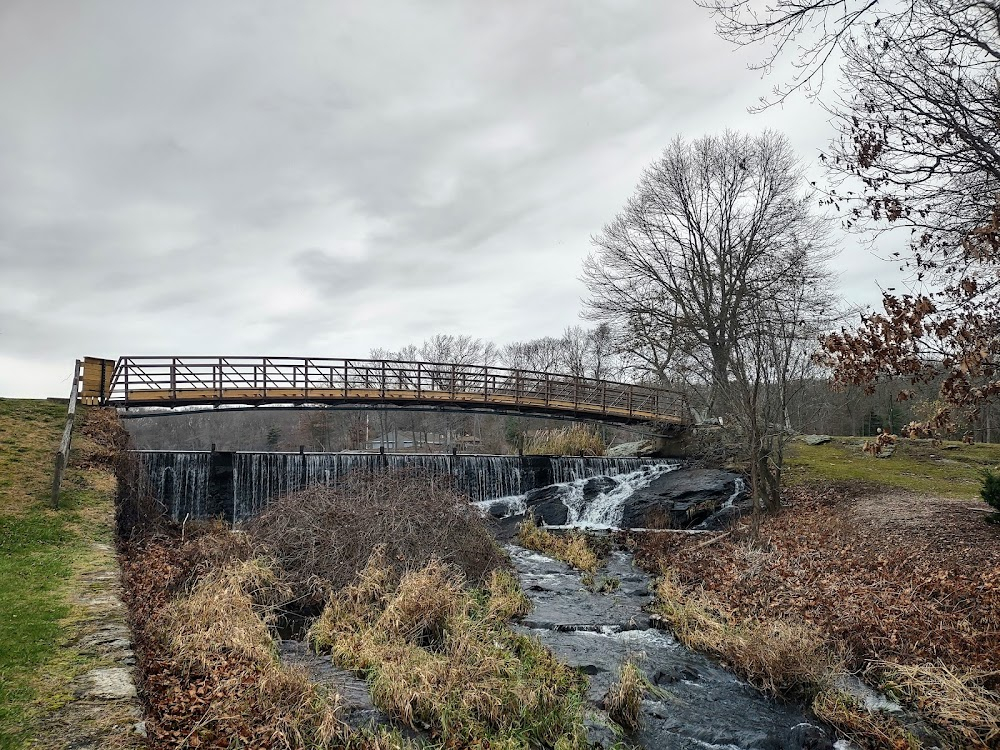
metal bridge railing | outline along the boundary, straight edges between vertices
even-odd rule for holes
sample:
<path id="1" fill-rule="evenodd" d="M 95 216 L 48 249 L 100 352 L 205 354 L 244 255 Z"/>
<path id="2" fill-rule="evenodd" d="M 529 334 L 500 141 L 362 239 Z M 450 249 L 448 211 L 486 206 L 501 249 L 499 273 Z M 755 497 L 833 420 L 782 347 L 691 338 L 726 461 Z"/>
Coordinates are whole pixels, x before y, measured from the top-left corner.
<path id="1" fill-rule="evenodd" d="M 101 383 L 100 402 L 117 406 L 170 406 L 204 403 L 386 402 L 391 403 L 421 402 L 535 408 L 552 412 L 568 412 L 624 419 L 686 423 L 688 413 L 682 394 L 662 388 L 553 373 L 479 365 L 358 359 L 266 357 L 148 357 L 130 356 L 117 359 L 109 384 Z"/>

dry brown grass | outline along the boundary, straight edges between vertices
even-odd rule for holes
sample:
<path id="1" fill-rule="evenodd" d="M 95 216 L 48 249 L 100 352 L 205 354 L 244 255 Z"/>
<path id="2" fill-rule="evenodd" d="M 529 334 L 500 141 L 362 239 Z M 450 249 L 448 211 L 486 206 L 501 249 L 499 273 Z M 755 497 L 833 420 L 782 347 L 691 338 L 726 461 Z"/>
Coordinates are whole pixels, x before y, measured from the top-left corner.
<path id="1" fill-rule="evenodd" d="M 529 516 L 518 525 L 517 541 L 520 545 L 560 560 L 572 566 L 591 574 L 595 573 L 599 566 L 598 556 L 589 545 L 585 536 L 575 530 L 563 535 L 556 535 L 537 526 L 533 517 Z"/>
<path id="2" fill-rule="evenodd" d="M 995 748 L 1000 746 L 1000 697 L 996 692 L 985 687 L 985 683 L 996 680 L 1000 673 L 959 673 L 942 665 L 907 665 L 883 662 L 872 666 L 880 675 L 886 688 L 912 705 L 962 747 L 973 748 Z"/>
<path id="3" fill-rule="evenodd" d="M 254 663 L 274 662 L 276 653 L 266 623 L 273 619 L 274 605 L 286 599 L 290 593 L 281 583 L 272 565 L 259 559 L 236 562 L 228 567 L 210 570 L 198 583 L 191 594 L 174 599 L 164 611 L 161 626 L 168 639 L 168 647 L 190 666 L 208 667 L 224 653 Z"/>
<path id="4" fill-rule="evenodd" d="M 945 735 L 959 738 L 956 747 L 978 746 L 995 732 L 996 710 L 1000 700 L 1000 563 L 1000 535 L 967 507 L 970 503 L 876 488 L 858 482 L 795 488 L 784 499 L 792 505 L 762 527 L 756 538 L 744 524 L 718 543 L 701 549 L 697 540 L 649 536 L 641 541 L 637 559 L 651 570 L 668 566 L 683 576 L 683 585 L 703 587 L 712 600 L 723 602 L 738 623 L 793 617 L 815 626 L 832 643 L 840 644 L 853 670 L 867 670 L 868 681 L 877 686 L 883 682 Z M 892 663 L 915 671 L 911 677 L 877 665 Z M 939 672 L 925 672 L 927 663 Z"/>
<path id="5" fill-rule="evenodd" d="M 597 431 L 586 425 L 576 424 L 569 427 L 538 431 L 528 437 L 524 446 L 524 453 L 530 455 L 603 456 L 606 450 L 606 445 Z"/>
<path id="6" fill-rule="evenodd" d="M 737 620 L 732 613 L 701 591 L 687 591 L 679 583 L 676 577 L 668 571 L 660 580 L 657 589 L 658 600 L 657 611 L 679 640 L 694 650 L 709 654 L 723 661 L 750 682 L 775 695 L 809 700 L 832 685 L 833 678 L 843 670 L 843 659 L 816 629 L 805 624 L 779 619 Z"/>
<path id="7" fill-rule="evenodd" d="M 886 747 L 895 750 L 919 750 L 922 746 L 921 742 L 889 715 L 868 709 L 852 696 L 835 689 L 822 691 L 813 701 L 811 707 L 818 718 L 834 727 L 857 745 L 868 750 L 881 750 Z"/>
<path id="8" fill-rule="evenodd" d="M 250 719 L 257 721 L 266 715 L 264 743 L 269 747 L 326 747 L 340 744 L 345 728 L 339 719 L 339 696 L 326 694 L 311 683 L 305 672 L 280 665 L 266 622 L 272 619 L 274 606 L 286 598 L 289 592 L 281 583 L 271 564 L 255 558 L 209 571 L 188 595 L 179 597 L 168 604 L 157 621 L 157 628 L 166 650 L 181 666 L 183 671 L 205 674 L 218 670 L 221 678 L 214 688 L 219 695 L 209 704 L 192 735 L 209 742 L 238 730 Z"/>
<path id="9" fill-rule="evenodd" d="M 423 566 L 434 558 L 459 568 L 469 581 L 476 583 L 486 580 L 492 571 L 508 564 L 476 509 L 448 481 L 415 471 L 388 471 L 369 474 L 355 471 L 340 480 L 336 487 L 316 486 L 285 497 L 271 504 L 265 512 L 248 524 L 247 531 L 264 554 L 279 561 L 287 581 L 299 596 L 308 595 L 317 605 L 354 580 L 376 547 L 383 547 L 387 572 L 397 580 L 408 568 Z"/>
<path id="10" fill-rule="evenodd" d="M 605 709 L 612 720 L 628 732 L 636 731 L 641 725 L 641 708 L 643 699 L 649 686 L 649 682 L 637 664 L 633 659 L 628 659 L 621 666 L 618 678 L 612 685 L 605 696 L 603 703 Z"/>
<path id="11" fill-rule="evenodd" d="M 528 614 L 532 608 L 532 604 L 521 588 L 518 578 L 510 571 L 501 569 L 493 571 L 486 585 L 486 589 L 489 594 L 489 619 L 503 621 Z"/>
<path id="12" fill-rule="evenodd" d="M 338 666 L 367 673 L 375 704 L 410 727 L 428 727 L 433 737 L 449 747 L 583 747 L 583 702 L 583 678 L 557 661 L 535 641 L 510 630 L 502 619 L 510 612 L 524 607 L 511 593 L 512 578 L 492 577 L 485 597 L 467 590 L 460 571 L 436 561 L 404 575 L 396 584 L 381 555 L 376 553 L 354 583 L 333 596 L 308 635 L 318 649 L 329 652 Z"/>
<path id="13" fill-rule="evenodd" d="M 347 737 L 344 725 L 339 721 L 339 698 L 312 684 L 304 672 L 281 665 L 266 624 L 274 615 L 274 606 L 288 594 L 268 561 L 245 558 L 247 547 L 237 536 L 214 524 L 191 528 L 187 540 L 164 533 L 131 540 L 123 557 L 123 578 L 147 708 L 147 724 L 151 748 L 184 747 L 220 748 L 233 746 L 271 748 L 341 747 Z"/>

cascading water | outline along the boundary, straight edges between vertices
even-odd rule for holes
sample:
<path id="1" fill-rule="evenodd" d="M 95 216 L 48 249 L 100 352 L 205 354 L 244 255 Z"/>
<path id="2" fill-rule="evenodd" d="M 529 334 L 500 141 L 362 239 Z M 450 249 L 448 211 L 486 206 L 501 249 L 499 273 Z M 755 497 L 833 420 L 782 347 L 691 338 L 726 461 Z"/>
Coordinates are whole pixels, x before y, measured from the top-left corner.
<path id="1" fill-rule="evenodd" d="M 596 476 L 604 476 L 628 474 L 647 466 L 663 466 L 663 461 L 658 459 L 640 458 L 577 457 L 552 457 L 552 482 L 558 484 L 571 482 Z"/>
<path id="2" fill-rule="evenodd" d="M 458 489 L 475 501 L 517 496 L 536 487 L 606 475 L 623 474 L 664 466 L 663 462 L 649 459 L 474 455 L 341 453 L 277 453 L 243 452 L 232 453 L 136 451 L 150 476 L 153 491 L 175 520 L 204 517 L 212 513 L 222 513 L 232 520 L 243 520 L 259 513 L 271 500 L 311 485 L 334 486 L 348 472 L 406 469 L 416 469 L 434 476 L 452 476 Z M 218 485 L 219 481 L 230 481 L 232 486 L 223 492 Z M 229 463 L 218 461 L 217 457 L 227 457 Z M 221 471 L 215 462 L 226 464 Z"/>
<path id="3" fill-rule="evenodd" d="M 553 475 L 556 474 L 556 462 L 564 462 L 560 469 L 560 476 L 574 475 L 573 479 L 556 483 L 551 488 L 551 496 L 561 501 L 568 511 L 567 526 L 590 528 L 616 528 L 620 526 L 625 502 L 638 490 L 648 486 L 656 479 L 679 468 L 681 464 L 639 459 L 605 459 L 610 463 L 604 468 L 595 459 L 560 459 L 553 459 Z M 492 500 L 484 500 L 476 503 L 486 512 L 505 517 L 525 513 L 529 503 L 525 493 Z M 614 469 L 635 467 L 614 475 L 609 475 Z M 607 473 L 597 473 L 602 467 Z"/>
<path id="4" fill-rule="evenodd" d="M 182 522 L 186 517 L 199 518 L 206 516 L 211 454 L 207 452 L 157 452 L 137 451 L 140 463 L 149 477 L 151 489 L 173 519 Z"/>
<path id="5" fill-rule="evenodd" d="M 735 489 L 731 496 L 730 495 L 720 509 L 725 509 L 732 508 L 737 500 L 745 493 L 745 480 L 741 477 L 737 477 L 735 480 Z"/>

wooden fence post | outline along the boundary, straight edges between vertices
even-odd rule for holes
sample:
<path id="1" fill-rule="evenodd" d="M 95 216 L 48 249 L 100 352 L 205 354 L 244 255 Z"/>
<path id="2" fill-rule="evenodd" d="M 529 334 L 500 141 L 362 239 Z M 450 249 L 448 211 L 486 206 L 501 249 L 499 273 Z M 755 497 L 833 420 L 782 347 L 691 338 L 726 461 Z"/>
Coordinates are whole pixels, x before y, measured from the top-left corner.
<path id="1" fill-rule="evenodd" d="M 63 474 L 67 465 L 70 452 L 72 433 L 75 417 L 80 377 L 81 361 L 76 359 L 67 413 L 67 418 L 59 448 L 54 459 L 54 473 L 51 500 L 52 507 L 58 510 L 60 488 Z"/>

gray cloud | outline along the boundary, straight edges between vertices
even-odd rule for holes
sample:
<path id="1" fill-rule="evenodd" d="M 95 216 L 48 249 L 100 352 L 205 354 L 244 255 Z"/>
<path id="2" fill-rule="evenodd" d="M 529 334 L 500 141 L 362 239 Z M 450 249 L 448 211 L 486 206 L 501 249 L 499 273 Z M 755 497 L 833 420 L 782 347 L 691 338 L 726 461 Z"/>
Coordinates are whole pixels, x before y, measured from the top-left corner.
<path id="1" fill-rule="evenodd" d="M 620 208 L 643 168 L 675 134 L 692 137 L 726 128 L 783 128 L 808 164 L 829 135 L 823 113 L 805 100 L 754 118 L 745 109 L 771 86 L 745 70 L 746 59 L 715 38 L 708 15 L 692 3 L 652 3 L 626 0 L 480 3 L 447 2 L 299 3 L 96 0 L 86 3 L 7 0 L 0 16 L 0 395 L 59 394 L 75 356 L 153 353 L 289 353 L 356 357 L 377 346 L 396 347 L 441 331 L 505 340 L 555 334 L 577 320 L 583 288 L 577 277 L 592 234 Z M 845 292 L 857 302 L 874 296 L 872 276 L 896 278 L 851 241 L 842 259 Z"/>

